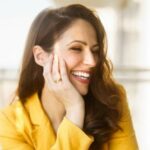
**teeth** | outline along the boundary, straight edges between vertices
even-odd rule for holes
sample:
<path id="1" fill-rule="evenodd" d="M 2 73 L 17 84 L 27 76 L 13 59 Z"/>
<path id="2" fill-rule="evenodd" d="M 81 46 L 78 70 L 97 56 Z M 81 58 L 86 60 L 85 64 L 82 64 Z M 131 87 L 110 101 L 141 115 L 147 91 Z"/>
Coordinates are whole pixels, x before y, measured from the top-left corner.
<path id="1" fill-rule="evenodd" d="M 81 72 L 72 72 L 72 74 L 78 76 L 86 78 L 89 78 L 90 76 L 90 74 L 89 73 Z"/>

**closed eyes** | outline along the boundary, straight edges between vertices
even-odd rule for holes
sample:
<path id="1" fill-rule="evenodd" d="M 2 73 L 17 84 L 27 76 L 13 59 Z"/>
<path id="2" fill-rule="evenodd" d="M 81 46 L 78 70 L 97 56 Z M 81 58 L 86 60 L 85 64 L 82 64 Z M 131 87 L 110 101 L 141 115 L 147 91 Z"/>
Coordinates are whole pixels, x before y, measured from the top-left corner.
<path id="1" fill-rule="evenodd" d="M 77 52 L 80 52 L 84 49 L 80 47 L 73 47 L 69 49 L 73 50 Z M 97 55 L 99 52 L 99 48 L 94 48 L 96 49 L 92 49 L 91 52 L 95 55 Z"/>
<path id="2" fill-rule="evenodd" d="M 72 47 L 71 49 L 73 50 L 80 51 L 83 49 L 79 47 Z"/>
<path id="3" fill-rule="evenodd" d="M 93 49 L 92 52 L 94 53 L 98 53 L 99 52 L 99 48 L 95 49 Z"/>

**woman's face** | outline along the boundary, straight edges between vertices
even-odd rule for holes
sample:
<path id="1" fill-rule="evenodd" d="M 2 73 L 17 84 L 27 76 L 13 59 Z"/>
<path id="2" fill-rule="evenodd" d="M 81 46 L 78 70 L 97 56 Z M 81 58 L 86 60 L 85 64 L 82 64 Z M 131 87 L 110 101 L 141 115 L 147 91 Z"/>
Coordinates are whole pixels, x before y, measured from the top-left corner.
<path id="1" fill-rule="evenodd" d="M 96 64 L 98 57 L 99 47 L 97 41 L 96 33 L 93 27 L 88 22 L 81 19 L 78 19 L 66 30 L 56 42 L 54 45 L 54 51 L 58 56 L 63 58 L 65 60 L 69 78 L 71 83 L 72 83 L 81 95 L 86 95 L 88 91 L 88 87 L 90 83 L 90 79 L 91 75 L 92 74 L 91 69 L 96 66 Z"/>

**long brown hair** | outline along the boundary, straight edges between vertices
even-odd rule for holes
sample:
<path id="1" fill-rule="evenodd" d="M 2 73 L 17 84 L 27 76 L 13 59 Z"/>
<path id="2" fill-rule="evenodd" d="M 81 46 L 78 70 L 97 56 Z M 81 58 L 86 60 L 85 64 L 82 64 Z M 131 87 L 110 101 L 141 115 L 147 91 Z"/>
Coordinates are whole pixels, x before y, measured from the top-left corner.
<path id="1" fill-rule="evenodd" d="M 18 85 L 17 94 L 23 103 L 25 103 L 27 98 L 36 92 L 41 93 L 42 89 L 44 85 L 44 79 L 42 73 L 43 72 L 42 67 L 37 65 L 34 60 L 32 49 L 34 45 L 40 45 L 45 51 L 50 52 L 55 42 L 69 27 L 76 19 L 82 19 L 90 23 L 96 31 L 97 39 L 99 46 L 99 60 L 94 70 L 88 94 L 84 96 L 85 102 L 85 116 L 84 131 L 88 134 L 93 135 L 95 140 L 90 147 L 90 150 L 96 150 L 101 147 L 104 143 L 108 141 L 112 134 L 119 129 L 118 122 L 121 116 L 120 105 L 120 101 L 125 97 L 123 88 L 120 85 L 116 84 L 112 77 L 112 67 L 110 61 L 107 60 L 106 55 L 107 51 L 106 40 L 106 34 L 103 26 L 100 20 L 97 15 L 93 11 L 86 7 L 82 5 L 78 4 L 74 4 L 56 9 L 45 9 L 37 16 L 32 24 L 27 40 L 25 49 L 21 71 L 20 77 Z"/>

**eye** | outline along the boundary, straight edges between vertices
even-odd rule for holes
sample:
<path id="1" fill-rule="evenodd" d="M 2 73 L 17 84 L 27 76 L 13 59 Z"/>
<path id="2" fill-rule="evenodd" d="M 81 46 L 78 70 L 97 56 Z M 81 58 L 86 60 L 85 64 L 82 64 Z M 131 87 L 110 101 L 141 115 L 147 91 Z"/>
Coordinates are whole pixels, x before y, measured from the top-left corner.
<path id="1" fill-rule="evenodd" d="M 80 51 L 83 49 L 79 47 L 72 47 L 71 50 Z"/>
<path id="2" fill-rule="evenodd" d="M 93 49 L 92 52 L 94 54 L 98 54 L 99 53 L 99 49 Z"/>

